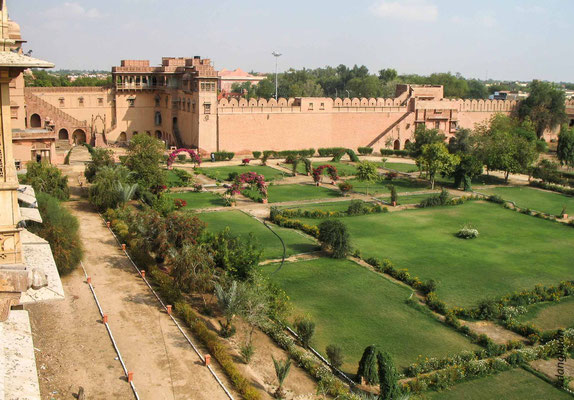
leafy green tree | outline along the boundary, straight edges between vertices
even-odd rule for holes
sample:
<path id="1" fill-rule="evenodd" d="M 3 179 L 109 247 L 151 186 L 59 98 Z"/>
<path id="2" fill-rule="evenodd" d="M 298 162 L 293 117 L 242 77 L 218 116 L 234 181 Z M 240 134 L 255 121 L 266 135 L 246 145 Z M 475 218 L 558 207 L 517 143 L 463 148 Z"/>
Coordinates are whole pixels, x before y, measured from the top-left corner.
<path id="1" fill-rule="evenodd" d="M 380 80 L 384 83 L 390 82 L 395 80 L 398 76 L 397 71 L 394 69 L 389 68 L 387 69 L 383 69 L 379 71 L 379 75 L 378 76 Z"/>
<path id="2" fill-rule="evenodd" d="M 145 190 L 157 191 L 160 187 L 165 185 L 166 179 L 164 171 L 161 166 L 165 146 L 163 142 L 148 135 L 141 134 L 133 137 L 129 145 L 127 157 L 125 163 L 126 167 L 134 173 L 133 177 L 138 184 Z"/>
<path id="3" fill-rule="evenodd" d="M 391 357 L 387 352 L 379 351 L 377 357 L 378 374 L 380 387 L 380 394 L 379 399 L 384 400 L 395 400 L 399 396 L 401 392 L 398 385 L 398 374 Z"/>
<path id="4" fill-rule="evenodd" d="M 471 130 L 469 129 L 458 129 L 455 133 L 449 142 L 448 147 L 449 152 L 453 154 L 463 153 L 468 154 L 473 153 L 476 140 Z"/>
<path id="5" fill-rule="evenodd" d="M 533 170 L 532 176 L 545 182 L 556 183 L 560 183 L 562 180 L 560 174 L 558 170 L 558 164 L 547 159 L 545 159 L 540 161 L 540 162 Z"/>
<path id="6" fill-rule="evenodd" d="M 458 154 L 460 161 L 451 174 L 454 178 L 454 182 L 455 188 L 459 188 L 462 184 L 465 191 L 472 191 L 472 179 L 477 176 L 481 175 L 483 171 L 483 165 L 481 160 L 473 154 L 460 152 Z"/>
<path id="7" fill-rule="evenodd" d="M 113 209 L 119 206 L 125 198 L 122 192 L 130 177 L 130 171 L 123 166 L 111 167 L 104 166 L 100 168 L 98 173 L 93 179 L 93 183 L 90 187 L 89 192 L 89 201 L 95 206 L 98 211 L 104 211 L 108 209 Z"/>
<path id="8" fill-rule="evenodd" d="M 79 233 L 79 224 L 77 218 L 73 215 L 65 208 L 61 204 L 56 198 L 42 192 L 37 192 L 38 207 L 44 223 L 30 223 L 29 227 L 30 231 L 36 234 L 49 242 L 58 271 L 61 275 L 65 275 L 76 269 L 80 262 L 83 256 L 83 248 L 81 239 Z"/>
<path id="9" fill-rule="evenodd" d="M 61 171 L 56 167 L 44 162 L 39 163 L 35 162 L 27 162 L 27 171 L 23 182 L 32 186 L 36 192 L 42 192 L 50 195 L 60 200 L 64 201 L 69 199 L 69 189 L 67 176 L 63 176 Z"/>
<path id="10" fill-rule="evenodd" d="M 247 237 L 240 237 L 232 234 L 229 227 L 217 234 L 213 235 L 207 240 L 207 244 L 210 248 L 214 259 L 215 265 L 227 272 L 233 277 L 242 281 L 248 280 L 252 278 L 261 259 L 262 255 L 262 250 L 259 244 L 252 234 Z"/>
<path id="11" fill-rule="evenodd" d="M 319 224 L 319 234 L 318 239 L 320 242 L 323 250 L 330 250 L 332 258 L 345 258 L 351 249 L 350 242 L 350 236 L 346 226 L 343 222 L 336 220 L 325 220 Z"/>
<path id="12" fill-rule="evenodd" d="M 92 183 L 96 175 L 101 168 L 106 167 L 112 167 L 115 165 L 113 152 L 111 149 L 101 148 L 93 148 L 90 153 L 92 158 L 90 162 L 86 165 L 85 170 L 85 176 L 88 182 Z"/>
<path id="13" fill-rule="evenodd" d="M 357 379 L 360 384 L 362 377 L 368 385 L 374 385 L 379 383 L 379 377 L 377 371 L 377 347 L 374 345 L 369 345 L 364 351 L 361 360 L 359 361 L 359 365 L 357 373 Z"/>
<path id="14" fill-rule="evenodd" d="M 256 88 L 256 95 L 259 97 L 269 99 L 275 96 L 275 83 L 269 77 L 259 82 Z"/>
<path id="15" fill-rule="evenodd" d="M 521 119 L 530 118 L 535 125 L 537 137 L 541 138 L 546 129 L 553 129 L 563 123 L 567 120 L 565 109 L 565 95 L 563 91 L 554 87 L 551 83 L 535 80 L 530 83 L 529 88 L 530 93 L 527 99 L 520 102 L 518 110 L 518 114 Z"/>
<path id="16" fill-rule="evenodd" d="M 422 153 L 419 158 L 421 166 L 428 172 L 431 183 L 431 188 L 434 190 L 436 174 L 441 173 L 447 175 L 451 174 L 460 162 L 460 157 L 449 153 L 444 143 L 434 143 L 430 144 L 427 144 L 422 147 Z"/>
<path id="17" fill-rule="evenodd" d="M 574 167 L 574 127 L 568 128 L 565 124 L 561 129 L 558 140 L 557 151 L 557 156 L 561 164 L 570 167 Z"/>
<path id="18" fill-rule="evenodd" d="M 274 367 L 279 385 L 274 395 L 275 398 L 282 399 L 286 396 L 283 389 L 283 385 L 285 380 L 289 373 L 291 365 L 291 361 L 288 357 L 285 361 L 276 360 L 272 355 L 273 364 L 274 362 Z"/>
<path id="19" fill-rule="evenodd" d="M 356 167 L 357 168 L 356 179 L 362 182 L 366 182 L 367 186 L 366 194 L 368 195 L 369 189 L 369 185 L 377 181 L 379 178 L 377 167 L 375 163 L 368 161 L 362 161 L 357 164 Z"/>
<path id="20" fill-rule="evenodd" d="M 351 97 L 364 97 L 368 98 L 375 97 L 380 97 L 382 93 L 382 86 L 380 80 L 375 76 L 367 76 L 365 77 L 356 77 L 352 79 L 347 83 L 346 88 L 350 93 Z"/>
<path id="21" fill-rule="evenodd" d="M 468 94 L 465 98 L 476 99 L 487 99 L 489 94 L 486 85 L 482 82 L 476 79 L 472 79 L 467 81 L 468 87 Z"/>
<path id="22" fill-rule="evenodd" d="M 425 125 L 419 125 L 415 128 L 414 137 L 414 141 L 408 144 L 408 149 L 413 157 L 418 158 L 422 153 L 422 149 L 424 145 L 436 143 L 444 143 L 446 136 L 437 129 L 427 129 Z"/>

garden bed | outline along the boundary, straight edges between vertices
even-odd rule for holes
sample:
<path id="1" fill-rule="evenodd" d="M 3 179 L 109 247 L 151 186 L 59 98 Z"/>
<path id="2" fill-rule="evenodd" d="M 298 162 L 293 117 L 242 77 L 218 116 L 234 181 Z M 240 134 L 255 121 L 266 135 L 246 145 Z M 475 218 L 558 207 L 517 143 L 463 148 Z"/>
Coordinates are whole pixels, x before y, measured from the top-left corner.
<path id="1" fill-rule="evenodd" d="M 337 170 L 338 175 L 343 177 L 346 176 L 351 176 L 356 174 L 357 170 L 354 165 L 342 162 L 334 162 L 327 161 L 323 162 L 313 162 L 312 165 L 313 168 L 316 168 L 321 165 L 330 165 L 334 166 Z M 301 161 L 297 166 L 297 172 L 301 174 L 306 174 L 305 164 Z M 292 170 L 292 165 L 283 163 L 282 162 L 281 166 L 287 169 Z"/>
<path id="2" fill-rule="evenodd" d="M 338 189 L 334 190 L 323 186 L 317 186 L 309 184 L 291 184 L 289 185 L 270 185 L 268 188 L 268 201 L 271 203 L 295 201 L 320 199 L 336 197 L 341 197 L 341 193 Z M 255 201 L 259 201 L 261 197 L 260 193 L 254 189 L 246 189 L 242 193 Z"/>
<path id="3" fill-rule="evenodd" d="M 205 208 L 224 207 L 225 204 L 222 198 L 216 194 L 211 192 L 177 192 L 175 193 L 167 193 L 167 196 L 173 199 L 180 199 L 184 200 L 188 204 L 182 209 L 200 209 Z"/>

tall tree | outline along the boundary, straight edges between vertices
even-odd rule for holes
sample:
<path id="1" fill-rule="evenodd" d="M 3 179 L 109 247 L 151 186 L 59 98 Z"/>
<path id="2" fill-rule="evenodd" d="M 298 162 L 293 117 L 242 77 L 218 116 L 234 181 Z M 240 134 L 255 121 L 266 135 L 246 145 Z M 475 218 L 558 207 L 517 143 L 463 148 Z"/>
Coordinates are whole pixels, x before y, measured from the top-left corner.
<path id="1" fill-rule="evenodd" d="M 529 85 L 530 95 L 526 99 L 520 102 L 518 110 L 518 116 L 522 119 L 530 118 L 536 127 L 537 136 L 541 138 L 546 129 L 553 129 L 563 123 L 567 120 L 565 109 L 565 95 L 563 91 L 553 87 L 551 83 L 535 80 Z"/>
<path id="2" fill-rule="evenodd" d="M 357 373 L 357 378 L 360 383 L 362 377 L 368 385 L 373 385 L 379 383 L 379 377 L 377 373 L 377 347 L 374 345 L 369 345 L 364 351 L 361 360 L 359 361 L 359 365 Z"/>
<path id="3" fill-rule="evenodd" d="M 165 184 L 165 175 L 164 171 L 160 165 L 163 159 L 163 155 L 165 148 L 164 143 L 157 139 L 145 134 L 139 134 L 132 138 L 129 145 L 127 158 L 125 164 L 134 174 L 134 178 L 141 187 L 145 189 L 154 191 Z"/>
<path id="4" fill-rule="evenodd" d="M 377 355 L 378 377 L 379 377 L 380 393 L 379 400 L 395 400 L 400 393 L 399 387 L 397 383 L 398 375 L 392 359 L 388 353 L 380 350 Z"/>
<path id="5" fill-rule="evenodd" d="M 366 194 L 369 195 L 369 185 L 376 181 L 379 177 L 377 170 L 377 166 L 372 162 L 368 161 L 364 161 L 357 164 L 357 168 L 356 179 L 362 182 L 366 182 L 367 186 Z"/>
<path id="6" fill-rule="evenodd" d="M 570 128 L 565 125 L 563 125 L 559 135 L 557 150 L 557 156 L 561 164 L 570 167 L 574 167 L 574 127 L 570 127 Z"/>
<path id="7" fill-rule="evenodd" d="M 449 153 L 444 143 L 434 143 L 430 144 L 423 145 L 421 155 L 418 159 L 424 170 L 428 172 L 431 183 L 431 188 L 434 189 L 436 176 L 437 173 L 442 173 L 447 175 L 452 174 L 455 168 L 460 162 L 460 157 Z"/>
<path id="8" fill-rule="evenodd" d="M 408 149 L 413 157 L 419 157 L 422 153 L 422 149 L 424 145 L 436 143 L 444 143 L 446 136 L 437 129 L 427 129 L 425 125 L 418 125 L 415 130 L 414 135 L 414 142 L 408 143 Z"/>

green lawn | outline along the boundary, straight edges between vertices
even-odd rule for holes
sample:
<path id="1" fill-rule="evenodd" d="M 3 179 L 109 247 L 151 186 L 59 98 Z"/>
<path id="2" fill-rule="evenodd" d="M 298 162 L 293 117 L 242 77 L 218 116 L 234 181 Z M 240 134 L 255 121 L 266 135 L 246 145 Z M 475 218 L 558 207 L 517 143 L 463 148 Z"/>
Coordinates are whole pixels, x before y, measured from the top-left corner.
<path id="1" fill-rule="evenodd" d="M 186 201 L 188 205 L 183 209 L 197 209 L 206 208 L 221 207 L 226 206 L 222 198 L 211 192 L 177 192 L 175 193 L 168 193 L 167 196 L 174 199 L 182 199 Z"/>
<path id="2" fill-rule="evenodd" d="M 467 400 L 522 400 L 527 399 L 548 400 L 573 399 L 570 395 L 561 391 L 550 384 L 528 372 L 520 368 L 509 370 L 492 376 L 461 383 L 450 389 L 442 392 L 432 392 L 424 395 L 423 399 L 444 400 L 458 400 L 462 399 Z"/>
<path id="3" fill-rule="evenodd" d="M 415 195 L 417 194 L 413 195 L 407 195 L 399 196 L 398 199 L 398 205 L 405 205 L 418 204 L 423 200 L 433 195 L 431 194 L 421 194 Z M 390 197 L 381 197 L 380 199 L 390 203 Z"/>
<path id="4" fill-rule="evenodd" d="M 364 257 L 390 258 L 398 268 L 408 268 L 410 272 L 423 280 L 434 279 L 438 281 L 438 296 L 452 306 L 470 306 L 485 298 L 501 296 L 517 290 L 531 289 L 537 284 L 557 284 L 562 280 L 572 279 L 574 275 L 574 264 L 571 259 L 574 240 L 574 231 L 571 227 L 508 210 L 497 204 L 473 201 L 459 206 L 453 206 L 406 210 L 398 213 L 374 214 L 340 219 L 348 226 L 353 246 L 361 250 Z M 481 233 L 477 239 L 463 241 L 454 235 L 465 223 L 472 223 Z M 317 220 L 301 218 L 302 223 L 317 224 Z"/>
<path id="5" fill-rule="evenodd" d="M 517 318 L 521 322 L 530 322 L 542 330 L 549 330 L 574 328 L 574 296 L 570 296 L 562 299 L 559 303 L 551 302 L 547 302 L 530 305 L 526 314 L 523 315 Z"/>
<path id="6" fill-rule="evenodd" d="M 351 203 L 351 200 L 344 200 L 346 201 L 331 202 L 317 203 L 305 205 L 295 206 L 285 206 L 279 208 L 290 209 L 297 209 L 305 211 L 310 210 L 335 211 L 339 212 L 340 211 L 346 211 Z"/>
<path id="7" fill-rule="evenodd" d="M 388 162 L 384 163 L 380 162 L 376 164 L 382 168 L 388 169 L 392 169 L 398 171 L 407 173 L 416 172 L 418 171 L 418 167 L 414 164 L 402 163 L 392 162 Z"/>
<path id="8" fill-rule="evenodd" d="M 303 200 L 310 200 L 336 197 L 341 198 L 341 193 L 338 189 L 334 190 L 323 186 L 317 186 L 309 184 L 291 184 L 287 185 L 270 185 L 268 188 L 268 201 L 272 203 Z M 255 190 L 247 190 L 243 193 L 257 202 L 260 197 L 259 193 Z"/>
<path id="9" fill-rule="evenodd" d="M 405 303 L 413 291 L 407 288 L 400 286 L 369 270 L 350 261 L 323 258 L 315 260 L 285 264 L 279 272 L 271 275 L 272 279 L 284 288 L 296 308 L 295 313 L 301 315 L 309 315 L 317 325 L 312 344 L 317 350 L 324 354 L 327 345 L 334 344 L 341 346 L 345 357 L 344 371 L 354 374 L 364 349 L 371 344 L 375 344 L 390 352 L 397 364 L 404 367 L 415 361 L 419 355 L 444 356 L 457 353 L 466 349 L 477 349 L 466 338 L 439 322 L 431 316 L 412 307 Z M 272 265 L 264 267 L 264 272 L 272 273 L 277 267 Z"/>
<path id="10" fill-rule="evenodd" d="M 229 174 L 235 172 L 241 175 L 242 173 L 253 172 L 264 176 L 267 181 L 279 180 L 287 176 L 291 175 L 267 166 L 254 165 L 243 166 L 239 165 L 237 166 L 205 167 L 198 168 L 198 171 L 203 174 L 212 179 L 223 181 L 228 179 Z"/>
<path id="11" fill-rule="evenodd" d="M 232 233 L 246 237 L 249 233 L 253 233 L 255 238 L 264 250 L 264 259 L 273 259 L 280 258 L 283 253 L 283 248 L 279 239 L 267 228 L 261 223 L 240 211 L 235 210 L 233 211 L 225 211 L 204 213 L 198 214 L 199 218 L 208 224 L 207 229 L 211 232 L 220 232 L 228 226 Z M 311 239 L 292 230 L 272 226 L 273 230 L 282 238 L 285 243 L 288 255 L 310 252 L 318 249 L 318 247 Z"/>
<path id="12" fill-rule="evenodd" d="M 342 162 L 331 162 L 328 161 L 324 162 L 313 162 L 312 165 L 313 168 L 316 168 L 321 165 L 330 165 L 334 166 L 337 170 L 338 175 L 343 177 L 346 176 L 351 176 L 356 174 L 356 168 L 354 165 Z M 305 165 L 302 161 L 297 166 L 297 173 L 303 174 L 306 172 Z M 292 170 L 292 165 L 288 164 L 280 164 L 285 168 Z M 324 170 L 324 173 L 327 174 L 327 171 Z M 325 177 L 328 179 L 328 176 Z"/>
<path id="13" fill-rule="evenodd" d="M 368 193 L 371 195 L 389 193 L 388 185 L 393 184 L 399 193 L 404 192 L 412 192 L 424 190 L 430 190 L 430 183 L 401 178 L 399 179 L 395 179 L 391 181 L 383 180 L 367 185 L 367 183 L 359 181 L 355 179 L 346 180 L 353 185 L 353 191 L 359 193 L 366 193 L 368 188 Z"/>
<path id="14" fill-rule="evenodd" d="M 478 190 L 482 193 L 501 196 L 503 199 L 513 201 L 521 208 L 529 208 L 533 210 L 540 211 L 554 215 L 560 215 L 562 211 L 563 206 L 566 206 L 567 214 L 574 214 L 574 197 L 552 192 L 544 191 L 528 187 L 498 187 L 488 189 Z"/>
<path id="15" fill-rule="evenodd" d="M 479 189 L 479 187 L 485 185 L 500 185 L 505 184 L 504 179 L 493 175 L 482 174 L 482 175 L 474 177 L 472 180 L 472 184 L 477 186 L 472 188 Z M 450 177 L 443 177 L 439 175 L 435 177 L 435 184 L 441 186 L 454 186 L 454 178 Z"/>

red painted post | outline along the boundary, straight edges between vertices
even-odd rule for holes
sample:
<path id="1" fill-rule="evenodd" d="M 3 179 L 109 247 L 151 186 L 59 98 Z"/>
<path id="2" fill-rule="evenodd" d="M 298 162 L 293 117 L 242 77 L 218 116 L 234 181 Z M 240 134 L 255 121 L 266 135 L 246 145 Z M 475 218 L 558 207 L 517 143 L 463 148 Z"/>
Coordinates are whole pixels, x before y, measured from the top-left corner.
<path id="1" fill-rule="evenodd" d="M 87 283 L 90 284 L 91 284 L 92 281 L 90 276 L 88 276 L 87 279 Z"/>
<path id="2" fill-rule="evenodd" d="M 146 271 L 144 270 L 142 270 L 141 273 L 142 278 L 144 278 L 145 280 L 146 275 Z"/>
<path id="3" fill-rule="evenodd" d="M 209 366 L 210 364 L 211 356 L 208 354 L 207 354 L 204 356 L 205 360 L 205 366 Z"/>
<path id="4" fill-rule="evenodd" d="M 108 316 L 109 315 L 105 314 L 103 316 L 103 322 L 105 325 L 108 321 Z"/>
<path id="5" fill-rule="evenodd" d="M 128 383 L 131 383 L 133 381 L 133 377 L 134 373 L 130 371 L 128 373 Z"/>
<path id="6" fill-rule="evenodd" d="M 167 310 L 167 314 L 170 315 L 172 314 L 172 305 L 168 305 L 166 306 Z"/>
<path id="7" fill-rule="evenodd" d="M 126 244 L 122 244 L 121 247 L 122 245 L 122 250 L 125 251 L 126 249 Z"/>

